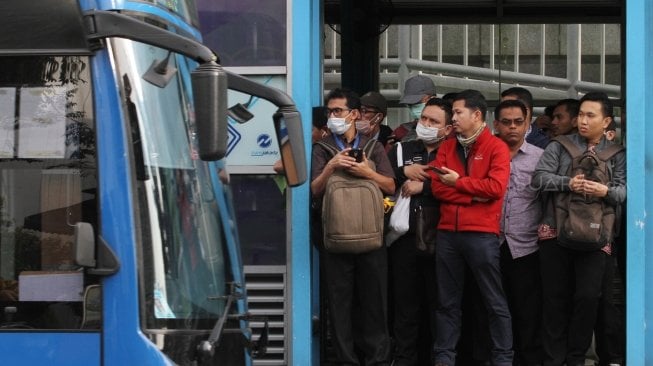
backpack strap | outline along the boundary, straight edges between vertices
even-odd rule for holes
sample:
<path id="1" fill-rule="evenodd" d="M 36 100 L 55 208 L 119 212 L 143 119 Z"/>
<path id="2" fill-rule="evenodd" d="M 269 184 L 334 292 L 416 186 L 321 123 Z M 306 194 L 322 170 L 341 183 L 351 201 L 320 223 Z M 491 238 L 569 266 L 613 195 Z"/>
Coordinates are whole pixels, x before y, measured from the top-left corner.
<path id="1" fill-rule="evenodd" d="M 597 157 L 603 161 L 607 161 L 613 157 L 615 155 L 625 149 L 624 148 L 623 146 L 619 144 L 612 144 L 610 145 L 609 145 L 604 149 L 596 153 Z"/>
<path id="2" fill-rule="evenodd" d="M 374 139 L 369 139 L 366 143 L 363 148 L 363 150 L 368 160 L 371 155 L 378 140 Z M 321 140 L 314 143 L 317 145 L 319 145 L 329 152 L 334 156 L 339 153 L 339 150 L 335 147 L 329 144 L 324 141 Z"/>
<path id="3" fill-rule="evenodd" d="M 335 156 L 339 152 L 337 148 L 321 140 L 314 143 L 317 145 L 319 145 L 321 146 L 326 150 L 332 154 L 332 156 Z"/>
<path id="4" fill-rule="evenodd" d="M 363 148 L 363 150 L 367 158 L 370 159 L 370 157 L 374 149 L 375 145 L 377 141 L 376 139 L 371 139 L 367 141 Z"/>
<path id="5" fill-rule="evenodd" d="M 561 135 L 554 138 L 553 141 L 556 141 L 561 144 L 570 155 L 571 155 L 572 159 L 577 157 L 579 156 L 583 153 L 579 147 L 575 145 L 571 139 L 567 136 L 565 135 Z"/>

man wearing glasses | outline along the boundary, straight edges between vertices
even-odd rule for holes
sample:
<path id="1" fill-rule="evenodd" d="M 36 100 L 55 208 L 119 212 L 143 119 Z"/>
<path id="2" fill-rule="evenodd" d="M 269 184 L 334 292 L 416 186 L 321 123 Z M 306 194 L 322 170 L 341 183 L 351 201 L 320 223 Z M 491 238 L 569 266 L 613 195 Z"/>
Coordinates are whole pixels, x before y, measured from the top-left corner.
<path id="1" fill-rule="evenodd" d="M 537 230 L 542 214 L 542 204 L 539 198 L 538 191 L 531 186 L 531 177 L 544 150 L 527 142 L 525 138 L 530 126 L 525 105 L 520 100 L 504 100 L 495 109 L 494 128 L 496 135 L 508 145 L 511 157 L 510 181 L 504 197 L 503 213 L 500 226 L 500 256 L 504 287 L 512 317 L 515 360 L 520 365 L 541 365 L 542 359 L 540 328 L 542 303 L 541 280 L 539 269 L 538 234 Z"/>
<path id="2" fill-rule="evenodd" d="M 392 130 L 389 126 L 382 124 L 387 114 L 387 100 L 378 92 L 371 91 L 361 96 L 361 119 L 356 122 L 356 128 L 358 132 L 370 138 L 378 140 L 388 151 L 387 143 L 388 137 L 392 134 Z"/>
<path id="3" fill-rule="evenodd" d="M 333 332 L 331 339 L 336 354 L 333 363 L 339 365 L 360 365 L 358 355 L 355 349 L 355 344 L 359 349 L 366 365 L 389 365 L 390 343 L 387 322 L 387 298 L 388 264 L 386 247 L 381 245 L 379 249 L 356 254 L 321 251 L 324 279 L 328 301 L 328 308 Z M 383 193 L 389 195 L 395 192 L 394 173 L 383 147 L 376 141 L 370 156 L 363 155 L 361 162 L 348 154 L 352 148 L 363 148 L 370 139 L 357 132 L 355 125 L 360 118 L 361 103 L 357 94 L 345 89 L 334 89 L 326 97 L 327 125 L 331 133 L 320 141 L 335 148 L 339 153 L 333 154 L 320 144 L 313 145 L 311 191 L 314 199 L 323 199 L 329 177 L 338 171 L 344 171 L 351 175 L 374 181 Z M 375 163 L 375 170 L 368 165 L 368 159 Z"/>

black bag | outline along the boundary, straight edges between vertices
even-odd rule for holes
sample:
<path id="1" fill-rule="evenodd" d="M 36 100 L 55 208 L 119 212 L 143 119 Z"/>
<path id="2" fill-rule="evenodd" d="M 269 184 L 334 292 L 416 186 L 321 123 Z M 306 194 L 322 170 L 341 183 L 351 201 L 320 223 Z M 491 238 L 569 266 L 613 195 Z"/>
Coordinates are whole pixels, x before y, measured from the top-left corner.
<path id="1" fill-rule="evenodd" d="M 425 255 L 433 255 L 435 251 L 437 230 L 440 214 L 438 206 L 426 206 L 418 205 L 415 210 L 415 233 L 416 247 L 419 252 Z"/>

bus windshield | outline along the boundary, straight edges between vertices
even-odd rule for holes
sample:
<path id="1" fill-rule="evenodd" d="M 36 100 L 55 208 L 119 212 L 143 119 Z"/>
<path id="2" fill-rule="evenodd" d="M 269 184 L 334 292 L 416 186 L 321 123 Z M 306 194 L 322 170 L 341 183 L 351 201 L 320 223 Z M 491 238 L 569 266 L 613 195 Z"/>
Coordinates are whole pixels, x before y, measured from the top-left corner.
<path id="1" fill-rule="evenodd" d="M 137 242 L 140 260 L 139 271 L 141 278 L 141 309 L 146 330 L 167 329 L 210 329 L 224 311 L 227 282 L 231 281 L 230 269 L 224 245 L 225 239 L 208 164 L 198 158 L 194 130 L 194 117 L 189 72 L 195 65 L 177 54 L 169 58 L 168 66 L 173 75 L 165 87 L 158 87 L 144 80 L 143 76 L 154 63 L 159 63 L 168 57 L 168 51 L 148 45 L 124 39 L 112 39 L 110 45 L 117 81 L 121 86 L 125 117 L 130 129 L 136 181 Z"/>

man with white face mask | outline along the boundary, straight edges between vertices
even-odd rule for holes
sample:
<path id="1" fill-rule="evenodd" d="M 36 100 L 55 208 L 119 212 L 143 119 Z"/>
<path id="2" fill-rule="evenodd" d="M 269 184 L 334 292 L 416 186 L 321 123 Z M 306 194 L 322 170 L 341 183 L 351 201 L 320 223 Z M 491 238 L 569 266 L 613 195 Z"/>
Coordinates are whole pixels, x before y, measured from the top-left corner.
<path id="1" fill-rule="evenodd" d="M 332 328 L 332 343 L 335 350 L 334 363 L 340 365 L 359 365 L 359 360 L 354 348 L 354 337 L 367 365 L 389 365 L 390 349 L 390 342 L 387 324 L 387 250 L 382 244 L 379 249 L 357 254 L 341 253 L 321 251 L 321 263 L 324 269 L 324 279 Z M 363 155 L 362 161 L 358 162 L 348 154 L 352 148 L 363 148 L 370 139 L 356 131 L 355 122 L 360 119 L 361 99 L 354 93 L 345 89 L 334 89 L 327 95 L 326 109 L 328 117 L 327 126 L 332 133 L 321 140 L 340 152 L 334 155 L 325 147 L 319 144 L 313 145 L 312 159 L 311 190 L 314 199 L 322 199 L 329 177 L 339 170 L 344 171 L 351 175 L 368 179 L 375 182 L 383 193 L 392 194 L 395 190 L 394 175 L 386 154 L 380 143 L 376 142 L 370 156 Z M 367 162 L 368 158 L 375 163 L 376 170 L 372 169 Z M 357 317 L 351 316 L 355 309 Z"/>
<path id="2" fill-rule="evenodd" d="M 435 85 L 432 79 L 424 75 L 416 75 L 406 80 L 402 98 L 398 103 L 406 105 L 409 109 L 411 118 L 410 122 L 403 123 L 394 130 L 392 139 L 395 141 L 408 141 L 416 139 L 415 129 L 420 117 L 425 104 L 428 100 L 436 95 L 436 90 Z"/>
<path id="3" fill-rule="evenodd" d="M 392 134 L 392 130 L 389 126 L 382 124 L 387 114 L 387 100 L 378 92 L 371 91 L 361 96 L 361 119 L 356 122 L 356 128 L 358 132 L 370 138 L 375 139 L 381 143 L 386 148 L 388 137 Z"/>
<path id="4" fill-rule="evenodd" d="M 415 227 L 409 227 L 409 231 L 394 241 L 389 249 L 391 272 L 390 285 L 393 290 L 394 318 L 393 326 L 395 341 L 394 365 L 400 366 L 432 364 L 430 360 L 433 337 L 435 333 L 434 320 L 435 298 L 435 273 L 433 252 L 419 250 L 416 245 Z M 432 210 L 436 215 L 439 211 L 439 202 L 433 197 L 431 189 L 431 177 L 428 172 L 428 163 L 435 159 L 438 147 L 447 137 L 453 129 L 451 106 L 448 102 L 438 98 L 432 98 L 426 102 L 416 127 L 417 140 L 408 141 L 395 144 L 389 154 L 389 160 L 393 167 L 401 195 L 411 196 L 411 215 L 410 224 L 415 223 L 418 210 Z M 396 158 L 401 147 L 401 160 Z M 434 228 L 438 222 L 432 222 Z"/>

